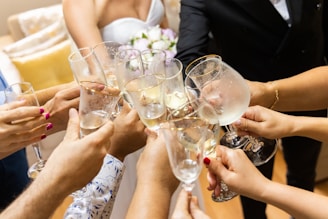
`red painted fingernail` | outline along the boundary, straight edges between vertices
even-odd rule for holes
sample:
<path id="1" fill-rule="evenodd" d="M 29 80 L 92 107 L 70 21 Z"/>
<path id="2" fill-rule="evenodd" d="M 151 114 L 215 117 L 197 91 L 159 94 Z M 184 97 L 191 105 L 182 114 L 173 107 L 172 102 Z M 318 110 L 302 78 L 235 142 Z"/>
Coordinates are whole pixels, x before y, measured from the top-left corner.
<path id="1" fill-rule="evenodd" d="M 209 165 L 211 161 L 208 157 L 205 157 L 203 160 L 204 164 Z"/>
<path id="2" fill-rule="evenodd" d="M 41 137 L 41 139 L 45 139 L 47 137 L 44 133 Z"/>
<path id="3" fill-rule="evenodd" d="M 46 130 L 49 130 L 53 128 L 53 124 L 52 123 L 49 123 L 48 125 L 47 123 Z"/>
<path id="4" fill-rule="evenodd" d="M 42 108 L 40 108 L 40 114 L 43 114 L 44 113 L 44 109 Z"/>
<path id="5" fill-rule="evenodd" d="M 48 112 L 47 114 L 46 112 L 45 117 L 46 120 L 50 118 L 50 114 Z"/>

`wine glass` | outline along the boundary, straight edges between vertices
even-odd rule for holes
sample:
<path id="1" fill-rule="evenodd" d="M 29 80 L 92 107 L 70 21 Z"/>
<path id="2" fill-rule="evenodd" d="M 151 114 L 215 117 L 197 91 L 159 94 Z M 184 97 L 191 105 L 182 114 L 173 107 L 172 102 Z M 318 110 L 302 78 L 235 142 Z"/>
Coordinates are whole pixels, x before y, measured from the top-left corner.
<path id="1" fill-rule="evenodd" d="M 80 139 L 87 135 L 96 131 L 102 126 L 109 120 L 113 120 L 117 117 L 113 116 L 115 112 L 116 105 L 119 98 L 117 89 L 109 87 L 102 83 L 91 81 L 80 81 L 80 98 L 79 107 L 80 129 Z M 71 196 L 76 198 L 83 197 L 86 191 L 86 187 L 84 187 L 72 193 Z"/>
<path id="2" fill-rule="evenodd" d="M 268 162 L 276 153 L 278 147 L 278 143 L 277 139 L 269 139 L 262 137 L 258 137 L 248 136 L 249 140 L 248 144 L 243 145 L 243 149 L 246 154 L 251 161 L 252 161 L 255 166 L 259 166 L 264 164 Z"/>
<path id="3" fill-rule="evenodd" d="M 105 74 L 97 57 L 95 53 L 93 48 L 89 47 L 85 47 L 72 52 L 69 56 L 68 58 L 72 72 L 76 81 L 80 84 L 81 81 L 93 81 L 105 84 L 107 85 L 107 80 Z"/>
<path id="4" fill-rule="evenodd" d="M 116 88 L 119 88 L 118 85 L 115 72 L 116 71 L 115 58 L 116 55 L 119 50 L 119 49 L 123 47 L 123 45 L 117 42 L 111 41 L 103 41 L 103 42 L 96 44 L 93 48 L 95 54 L 103 70 L 106 77 L 108 86 Z"/>
<path id="5" fill-rule="evenodd" d="M 158 77 L 155 75 L 142 75 L 126 83 L 125 89 L 132 101 L 133 107 L 136 109 L 141 120 L 149 129 L 156 131 L 159 127 L 161 122 L 165 121 L 166 117 L 166 107 L 164 99 L 163 85 L 164 79 L 163 77 Z"/>
<path id="6" fill-rule="evenodd" d="M 7 88 L 5 90 L 6 101 L 9 102 L 20 100 L 27 100 L 28 105 L 33 106 L 39 106 L 39 103 L 36 95 L 33 88 L 32 84 L 28 82 L 19 82 L 21 83 L 16 83 L 11 85 Z M 40 142 L 37 142 L 30 145 L 32 146 L 38 162 L 34 163 L 31 167 L 30 166 L 27 173 L 29 178 L 34 179 L 35 179 L 45 166 L 46 160 L 43 159 L 42 156 L 40 148 Z M 27 118 L 24 121 L 28 121 L 29 120 L 33 118 Z M 23 121 L 21 121 L 14 121 L 14 123 L 18 123 Z"/>
<path id="7" fill-rule="evenodd" d="M 116 67 L 115 58 L 118 51 L 124 49 L 126 45 L 123 45 L 117 42 L 111 41 L 103 41 L 103 42 L 96 44 L 93 48 L 95 55 L 99 62 L 101 67 L 102 68 L 106 78 L 108 86 L 113 88 L 114 89 L 119 89 L 119 88 L 116 75 Z M 116 108 L 115 117 L 118 115 L 122 106 L 122 102 L 118 100 L 118 104 Z M 121 94 L 123 93 L 119 93 L 122 98 Z"/>
<path id="8" fill-rule="evenodd" d="M 240 118 L 249 105 L 250 97 L 250 92 L 246 82 L 240 74 L 231 67 L 222 61 L 221 57 L 213 54 L 201 57 L 195 60 L 186 67 L 185 87 L 188 89 L 189 97 L 197 95 L 213 105 L 215 112 L 212 116 L 217 118 L 220 124 L 221 125 L 226 126 L 227 131 L 220 140 L 220 144 L 233 148 L 239 148 L 243 146 L 248 142 L 248 138 L 239 137 L 229 124 Z M 216 197 L 212 193 L 212 200 L 219 202 L 230 200 L 238 194 L 228 189 L 227 185 L 221 180 L 221 191 L 220 196 Z"/>
<path id="9" fill-rule="evenodd" d="M 189 100 L 185 92 L 185 90 L 182 73 L 183 66 L 180 60 L 179 60 L 175 58 L 169 58 L 164 61 L 165 75 L 164 89 L 165 97 L 165 103 L 168 110 L 168 112 L 173 111 L 173 110 L 178 108 Z"/>
<path id="10" fill-rule="evenodd" d="M 118 85 L 119 88 L 124 99 L 132 106 L 133 106 L 133 102 L 126 91 L 125 86 L 125 84 L 129 81 L 138 77 L 142 75 L 144 75 L 144 69 L 142 61 L 141 53 L 139 50 L 135 49 L 131 49 L 127 48 L 128 49 L 123 49 L 118 51 L 116 54 L 115 58 L 116 70 L 115 72 Z"/>
<path id="11" fill-rule="evenodd" d="M 171 112 L 168 116 L 166 121 L 161 124 L 159 131 L 164 137 L 171 167 L 174 174 L 182 183 L 182 187 L 187 191 L 192 191 L 195 182 L 198 178 L 201 172 L 202 166 L 202 161 L 204 154 L 204 144 L 208 137 L 214 135 L 208 128 L 208 122 L 204 119 L 200 117 L 198 111 L 202 105 L 202 102 L 196 101 L 186 103 L 183 107 L 181 107 Z M 208 134 L 209 131 L 212 135 Z"/>

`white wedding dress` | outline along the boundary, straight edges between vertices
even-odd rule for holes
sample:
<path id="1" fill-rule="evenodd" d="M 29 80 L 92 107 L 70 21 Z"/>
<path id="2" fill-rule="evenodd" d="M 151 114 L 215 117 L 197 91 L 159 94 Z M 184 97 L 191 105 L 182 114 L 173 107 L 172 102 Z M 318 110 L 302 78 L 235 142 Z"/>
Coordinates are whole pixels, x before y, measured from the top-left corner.
<path id="1" fill-rule="evenodd" d="M 147 28 L 148 27 L 155 26 L 159 24 L 164 16 L 165 10 L 161 0 L 152 0 L 148 15 L 146 21 L 144 21 L 134 18 L 123 18 L 116 20 L 108 25 L 101 29 L 102 36 L 104 41 L 115 41 L 123 44 L 127 43 L 133 35 L 139 31 Z M 114 207 L 112 212 L 111 219 L 122 219 L 124 218 L 133 195 L 136 184 L 136 164 L 141 153 L 142 149 L 131 154 L 126 157 L 124 162 L 125 166 L 125 171 L 115 200 Z M 198 181 L 193 191 L 195 195 L 199 198 L 199 202 L 203 210 L 204 206 L 201 190 Z M 178 192 L 182 188 L 179 188 L 172 198 L 171 205 L 171 213 L 173 210 L 175 205 Z"/>

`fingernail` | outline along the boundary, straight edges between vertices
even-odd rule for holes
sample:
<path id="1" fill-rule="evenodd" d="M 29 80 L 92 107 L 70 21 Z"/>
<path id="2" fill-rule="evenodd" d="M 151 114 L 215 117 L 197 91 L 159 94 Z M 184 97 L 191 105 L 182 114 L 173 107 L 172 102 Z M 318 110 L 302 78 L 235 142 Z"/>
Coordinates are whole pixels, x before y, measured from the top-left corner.
<path id="1" fill-rule="evenodd" d="M 44 113 L 44 109 L 42 108 L 40 108 L 40 114 L 43 114 Z"/>
<path id="2" fill-rule="evenodd" d="M 50 118 L 50 114 L 48 112 L 47 114 L 46 112 L 45 117 L 46 120 Z"/>
<path id="3" fill-rule="evenodd" d="M 211 161 L 208 157 L 205 157 L 203 160 L 204 164 L 209 165 Z"/>
<path id="4" fill-rule="evenodd" d="M 234 121 L 234 125 L 239 126 L 241 125 L 241 120 L 240 119 L 235 122 Z"/>
<path id="5" fill-rule="evenodd" d="M 46 130 L 49 130 L 53 128 L 53 124 L 52 123 L 49 123 L 48 125 L 47 123 Z"/>
<path id="6" fill-rule="evenodd" d="M 44 133 L 41 137 L 41 140 L 46 138 L 47 137 Z"/>

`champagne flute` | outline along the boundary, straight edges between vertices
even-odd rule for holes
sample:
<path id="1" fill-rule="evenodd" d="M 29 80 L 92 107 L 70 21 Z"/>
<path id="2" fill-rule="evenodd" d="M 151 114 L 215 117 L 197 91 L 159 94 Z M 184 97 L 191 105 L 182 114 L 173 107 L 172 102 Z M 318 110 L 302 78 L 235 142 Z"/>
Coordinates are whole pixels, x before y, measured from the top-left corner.
<path id="1" fill-rule="evenodd" d="M 5 90 L 6 101 L 9 102 L 20 100 L 27 100 L 27 103 L 31 106 L 39 106 L 39 103 L 36 95 L 33 88 L 32 84 L 28 82 L 19 82 L 21 83 L 16 83 L 11 85 L 7 88 Z M 40 148 L 40 142 L 38 142 L 31 144 L 32 147 L 37 159 L 36 163 L 35 163 L 30 167 L 29 168 L 27 173 L 29 178 L 34 179 L 35 179 L 45 166 L 46 160 L 43 159 L 42 156 Z M 22 122 L 20 121 L 13 121 L 16 123 Z M 29 120 L 33 118 L 31 118 L 26 118 L 26 120 Z"/>
<path id="2" fill-rule="evenodd" d="M 162 124 L 159 130 L 159 134 L 163 134 L 169 158 L 171 168 L 175 176 L 182 182 L 182 186 L 185 190 L 189 192 L 193 190 L 195 183 L 199 176 L 201 172 L 205 138 L 208 136 L 207 133 L 208 131 L 206 122 L 200 118 L 194 117 L 185 117 L 181 118 L 177 118 L 169 120 Z"/>
<path id="3" fill-rule="evenodd" d="M 163 77 L 158 77 L 155 75 L 143 75 L 130 81 L 125 85 L 125 89 L 132 101 L 134 107 L 137 111 L 142 122 L 150 129 L 156 131 L 159 127 L 161 122 L 165 121 L 166 117 L 166 107 L 164 99 L 163 85 L 164 79 Z"/>
<path id="4" fill-rule="evenodd" d="M 116 106 L 119 98 L 117 89 L 109 87 L 102 83 L 91 81 L 80 81 L 80 98 L 79 107 L 80 129 L 80 138 L 90 134 L 96 131 L 108 121 L 117 118 L 113 114 L 115 111 Z M 77 198 L 85 196 L 87 190 L 85 186 L 81 189 L 76 191 L 71 194 L 73 197 Z"/>

